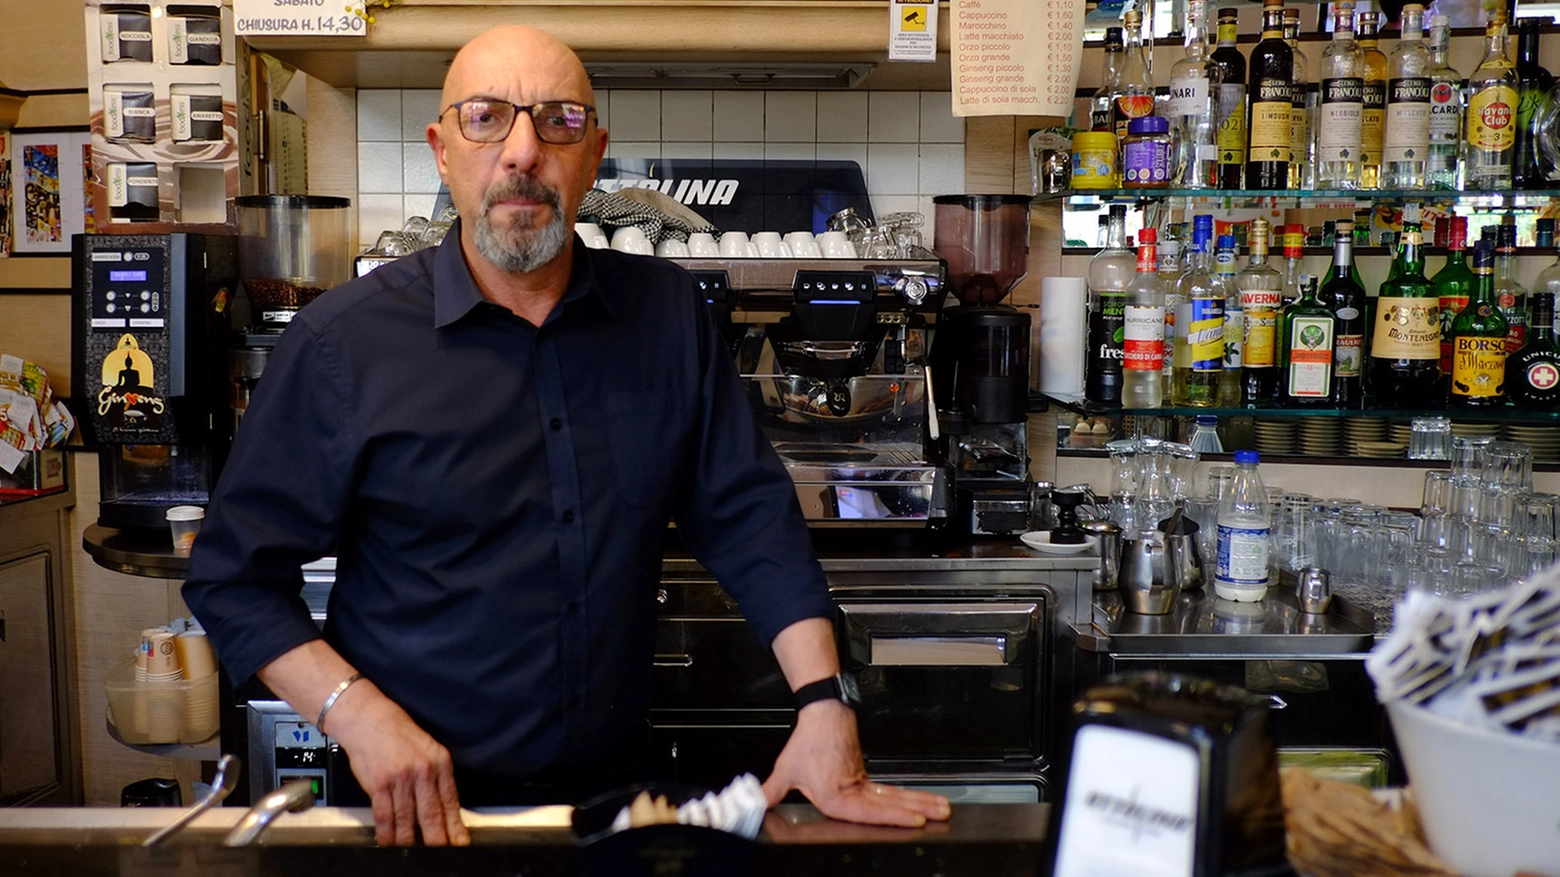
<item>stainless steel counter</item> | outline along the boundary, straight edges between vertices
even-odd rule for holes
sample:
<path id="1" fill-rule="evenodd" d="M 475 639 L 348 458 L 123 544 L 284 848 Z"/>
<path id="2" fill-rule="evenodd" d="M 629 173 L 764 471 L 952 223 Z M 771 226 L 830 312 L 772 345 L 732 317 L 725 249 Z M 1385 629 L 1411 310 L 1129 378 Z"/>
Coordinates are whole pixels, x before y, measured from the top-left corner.
<path id="1" fill-rule="evenodd" d="M 1373 614 L 1338 594 L 1325 614 L 1302 613 L 1294 594 L 1287 588 L 1272 588 L 1265 599 L 1251 604 L 1220 600 L 1206 590 L 1182 593 L 1168 615 L 1143 615 L 1127 611 L 1117 590 L 1095 593 L 1088 616 L 1075 619 L 1069 626 L 1071 639 L 1085 651 L 1106 652 L 1119 657 L 1192 656 L 1243 658 L 1314 658 L 1356 655 L 1362 658 L 1374 644 L 1375 622 Z"/>

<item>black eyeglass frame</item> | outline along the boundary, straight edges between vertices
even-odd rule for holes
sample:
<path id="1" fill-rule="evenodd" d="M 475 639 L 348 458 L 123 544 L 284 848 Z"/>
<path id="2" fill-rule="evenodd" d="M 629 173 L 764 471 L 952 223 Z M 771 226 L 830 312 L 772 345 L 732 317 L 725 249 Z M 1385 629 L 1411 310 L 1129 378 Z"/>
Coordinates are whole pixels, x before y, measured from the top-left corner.
<path id="1" fill-rule="evenodd" d="M 501 143 L 509 137 L 517 120 L 523 113 L 531 118 L 533 129 L 540 141 L 553 145 L 574 145 L 584 141 L 589 124 L 589 116 L 597 112 L 594 106 L 571 100 L 548 100 L 529 105 L 522 105 L 496 98 L 477 97 L 454 102 L 446 107 L 440 114 L 441 118 L 451 110 L 457 110 L 457 127 L 463 137 L 470 142 L 484 144 Z M 472 137 L 467 131 L 460 110 L 464 105 L 478 102 L 493 105 L 505 105 L 512 108 L 513 114 L 502 135 L 490 140 L 480 140 Z M 537 120 L 537 111 L 547 106 L 576 107 L 583 109 L 587 123 L 580 127 L 578 137 L 572 140 L 548 139 Z"/>

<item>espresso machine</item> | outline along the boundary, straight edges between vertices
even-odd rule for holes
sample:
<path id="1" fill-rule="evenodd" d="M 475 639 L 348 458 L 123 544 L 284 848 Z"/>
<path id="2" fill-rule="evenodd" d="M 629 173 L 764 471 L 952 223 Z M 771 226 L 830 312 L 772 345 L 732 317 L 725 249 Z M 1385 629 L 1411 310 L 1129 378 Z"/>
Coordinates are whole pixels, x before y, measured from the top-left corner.
<path id="1" fill-rule="evenodd" d="M 941 261 L 927 258 L 895 259 L 790 259 L 686 258 L 677 260 L 695 276 L 720 322 L 761 423 L 793 479 L 803 512 L 812 526 L 935 527 L 947 522 L 948 497 L 945 473 L 928 452 L 928 433 L 936 434 L 929 407 L 926 358 L 928 330 L 943 304 L 945 275 Z"/>
<path id="2" fill-rule="evenodd" d="M 942 313 L 930 357 L 935 376 L 933 387 L 943 439 L 939 446 L 951 474 L 956 519 L 971 535 L 1010 535 L 1028 530 L 1031 486 L 1027 446 L 1030 316 L 1001 302 L 1027 272 L 1030 196 L 993 194 L 935 196 L 934 250 L 947 266 L 948 288 L 959 304 Z"/>
<path id="3" fill-rule="evenodd" d="M 100 452 L 100 525 L 113 528 L 166 529 L 165 512 L 174 505 L 206 505 L 230 440 L 224 359 L 231 328 L 231 308 L 237 276 L 237 251 L 233 237 L 178 233 L 149 235 L 75 235 L 72 244 L 72 362 L 77 385 L 78 418 L 86 441 Z"/>

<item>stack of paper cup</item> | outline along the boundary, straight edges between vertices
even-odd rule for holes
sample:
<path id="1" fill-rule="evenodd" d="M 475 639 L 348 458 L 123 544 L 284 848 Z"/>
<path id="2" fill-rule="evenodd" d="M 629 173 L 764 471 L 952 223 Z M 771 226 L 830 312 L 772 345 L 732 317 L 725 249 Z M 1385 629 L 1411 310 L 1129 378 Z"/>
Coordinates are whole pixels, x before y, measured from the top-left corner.
<path id="1" fill-rule="evenodd" d="M 178 743 L 182 731 L 184 704 L 183 675 L 172 633 L 164 628 L 143 632 L 142 651 L 146 653 L 145 699 L 145 734 L 151 743 Z"/>
<path id="2" fill-rule="evenodd" d="M 183 676 L 186 681 L 182 736 L 183 742 L 199 742 L 207 739 L 217 732 L 219 726 L 218 693 L 216 682 L 217 667 L 214 652 L 204 631 L 192 628 L 175 636 L 176 650 L 180 658 Z"/>

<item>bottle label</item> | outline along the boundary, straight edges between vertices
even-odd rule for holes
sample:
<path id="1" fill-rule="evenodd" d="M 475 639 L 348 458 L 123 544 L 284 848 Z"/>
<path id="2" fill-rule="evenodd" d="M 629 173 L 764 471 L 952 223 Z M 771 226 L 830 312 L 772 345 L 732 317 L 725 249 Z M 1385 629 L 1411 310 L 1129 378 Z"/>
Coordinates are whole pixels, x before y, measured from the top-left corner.
<path id="1" fill-rule="evenodd" d="M 1122 148 L 1123 182 L 1129 185 L 1161 185 L 1168 182 L 1171 171 L 1171 148 L 1168 140 L 1142 139 L 1127 142 Z"/>
<path id="2" fill-rule="evenodd" d="M 1123 364 L 1127 370 L 1159 372 L 1163 370 L 1165 311 L 1164 306 L 1146 306 L 1127 304 L 1124 309 Z"/>
<path id="3" fill-rule="evenodd" d="M 1304 85 L 1296 85 L 1292 88 L 1290 142 L 1291 160 L 1297 164 L 1305 161 L 1310 151 L 1310 109 L 1307 90 Z"/>
<path id="4" fill-rule="evenodd" d="M 1250 127 L 1248 161 L 1286 163 L 1290 161 L 1290 126 L 1291 106 L 1288 80 L 1276 78 L 1267 78 L 1259 81 L 1252 97 L 1250 112 Z"/>
<path id="5" fill-rule="evenodd" d="M 1513 147 L 1515 139 L 1515 112 L 1517 97 L 1515 90 L 1504 85 L 1483 89 L 1470 98 L 1467 115 L 1467 138 L 1471 148 L 1489 151 L 1502 151 Z"/>
<path id="6" fill-rule="evenodd" d="M 1172 118 L 1183 116 L 1201 116 L 1209 112 L 1210 84 L 1208 79 L 1204 77 L 1193 78 L 1173 79 L 1170 84 L 1170 96 L 1167 107 L 1167 114 Z"/>
<path id="7" fill-rule="evenodd" d="M 1560 368 L 1553 362 L 1546 360 L 1540 360 L 1529 365 L 1524 374 L 1525 381 L 1531 389 L 1545 394 L 1560 384 Z"/>
<path id="8" fill-rule="evenodd" d="M 1360 160 L 1362 164 L 1375 165 L 1380 163 L 1384 136 L 1386 96 L 1386 84 L 1383 80 L 1365 81 L 1362 90 L 1361 148 Z"/>
<path id="9" fill-rule="evenodd" d="M 1461 107 L 1458 86 L 1448 81 L 1437 81 L 1432 86 L 1430 92 L 1430 104 L 1429 137 L 1430 142 L 1440 144 L 1457 144 L 1462 134 L 1461 125 Z"/>
<path id="10" fill-rule="evenodd" d="M 1155 107 L 1155 99 L 1152 94 L 1144 95 L 1123 94 L 1116 97 L 1114 101 L 1112 115 L 1118 140 L 1124 140 L 1128 135 L 1128 125 L 1131 120 L 1153 114 Z"/>
<path id="11" fill-rule="evenodd" d="M 1276 332 L 1277 310 L 1282 298 L 1281 291 L 1264 289 L 1241 289 L 1243 323 L 1242 368 L 1260 368 L 1273 367 L 1276 363 Z"/>
<path id="12" fill-rule="evenodd" d="M 1528 131 L 1532 130 L 1532 122 L 1534 117 L 1547 100 L 1546 92 L 1540 88 L 1529 87 L 1523 89 L 1520 95 L 1516 119 L 1518 130 Z"/>
<path id="13" fill-rule="evenodd" d="M 1245 108 L 1246 88 L 1244 84 L 1223 83 L 1219 87 L 1219 110 L 1220 120 L 1217 133 L 1218 163 L 1225 164 L 1244 165 L 1247 153 L 1247 130 Z"/>
<path id="14" fill-rule="evenodd" d="M 1322 80 L 1318 125 L 1318 161 L 1358 161 L 1361 138 L 1362 102 L 1363 81 L 1359 78 L 1340 78 Z"/>
<path id="15" fill-rule="evenodd" d="M 1244 328 L 1244 315 L 1242 309 L 1227 309 L 1224 315 L 1224 329 L 1223 333 L 1224 345 L 1223 366 L 1225 370 L 1239 371 L 1243 366 Z"/>
<path id="16" fill-rule="evenodd" d="M 1382 359 L 1440 360 L 1440 333 L 1439 300 L 1419 297 L 1378 297 L 1377 316 L 1372 341 L 1372 357 Z"/>
<path id="17" fill-rule="evenodd" d="M 1337 334 L 1334 339 L 1334 356 L 1333 367 L 1334 375 L 1339 378 L 1360 378 L 1363 371 L 1363 334 Z"/>
<path id="18" fill-rule="evenodd" d="M 1400 162 L 1425 161 L 1428 148 L 1430 113 L 1430 80 L 1426 78 L 1403 78 L 1391 80 L 1389 84 L 1383 152 L 1383 162 Z"/>
<path id="19" fill-rule="evenodd" d="M 1505 361 L 1507 354 L 1504 337 L 1459 336 L 1453 339 L 1454 352 L 1451 376 L 1451 394 L 1467 398 L 1490 398 L 1500 396 L 1504 390 Z M 1487 308 L 1480 308 L 1480 312 L 1486 316 L 1491 312 Z"/>
<path id="20" fill-rule="evenodd" d="M 1101 292 L 1097 309 L 1091 310 L 1089 317 L 1089 342 L 1093 361 L 1092 367 L 1100 375 L 1120 376 L 1124 354 L 1124 313 L 1127 297 L 1123 292 Z"/>
<path id="21" fill-rule="evenodd" d="M 1330 317 L 1296 317 L 1288 328 L 1292 335 L 1289 341 L 1289 368 L 1287 392 L 1290 397 L 1310 399 L 1325 398 L 1330 394 L 1334 354 L 1334 320 Z"/>
<path id="22" fill-rule="evenodd" d="M 1177 304 L 1174 308 L 1174 319 L 1169 321 L 1167 328 L 1167 342 L 1172 348 L 1172 361 L 1174 369 L 1183 370 L 1189 369 L 1191 364 L 1189 338 L 1180 339 L 1181 343 L 1177 343 L 1174 327 L 1178 323 L 1184 326 L 1189 326 L 1191 321 L 1192 305 L 1190 301 Z M 1170 312 L 1167 308 L 1167 319 Z"/>
<path id="23" fill-rule="evenodd" d="M 1456 316 L 1467 304 L 1469 299 L 1468 295 L 1443 295 L 1439 298 L 1440 310 L 1441 352 L 1440 370 L 1444 374 L 1451 375 L 1453 350 L 1451 331 L 1451 325 Z"/>
<path id="24" fill-rule="evenodd" d="M 1172 307 L 1165 307 L 1162 369 L 1164 376 L 1168 379 L 1172 376 L 1178 346 L 1180 350 L 1179 355 L 1184 359 L 1186 352 L 1183 341 L 1181 345 L 1176 344 L 1178 315 L 1185 303 Z"/>
<path id="25" fill-rule="evenodd" d="M 1218 580 L 1239 586 L 1262 587 L 1267 585 L 1268 578 L 1270 527 L 1235 527 L 1220 523 L 1217 527 L 1217 553 L 1216 576 Z"/>
<path id="26" fill-rule="evenodd" d="M 1186 346 L 1188 350 L 1191 370 L 1195 372 L 1218 372 L 1222 370 L 1225 353 L 1224 333 L 1225 329 L 1225 312 L 1223 299 L 1218 298 L 1198 298 L 1192 300 L 1188 306 L 1188 318 L 1186 322 Z"/>

